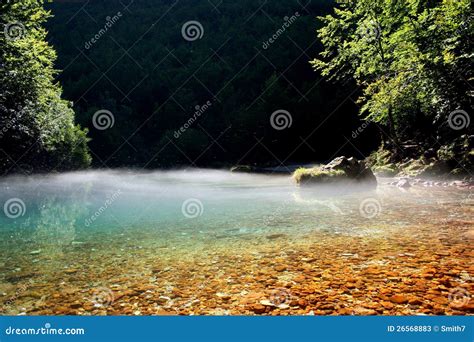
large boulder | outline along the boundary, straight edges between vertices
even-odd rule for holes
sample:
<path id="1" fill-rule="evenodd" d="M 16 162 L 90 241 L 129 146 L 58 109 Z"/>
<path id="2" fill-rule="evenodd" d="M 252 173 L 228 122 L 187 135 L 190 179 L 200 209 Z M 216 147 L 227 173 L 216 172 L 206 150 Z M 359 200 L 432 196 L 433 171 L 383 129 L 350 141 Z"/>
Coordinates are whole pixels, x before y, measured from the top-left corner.
<path id="1" fill-rule="evenodd" d="M 326 165 L 307 169 L 302 167 L 294 172 L 293 177 L 298 184 L 322 184 L 342 182 L 362 183 L 376 186 L 377 183 L 376 178 L 369 167 L 362 161 L 360 161 L 352 157 L 349 158 L 342 156 L 336 158 Z"/>

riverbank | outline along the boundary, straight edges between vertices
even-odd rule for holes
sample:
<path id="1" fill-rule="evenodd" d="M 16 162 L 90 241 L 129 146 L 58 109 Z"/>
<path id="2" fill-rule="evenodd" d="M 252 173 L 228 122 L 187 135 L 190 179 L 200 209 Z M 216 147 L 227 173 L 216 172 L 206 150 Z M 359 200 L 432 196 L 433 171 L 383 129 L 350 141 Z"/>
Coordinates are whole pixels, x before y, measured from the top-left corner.
<path id="1" fill-rule="evenodd" d="M 404 143 L 396 149 L 388 144 L 383 145 L 366 159 L 367 163 L 378 176 L 399 177 L 429 179 L 439 181 L 464 181 L 474 183 L 474 136 L 464 135 L 452 140 L 451 144 L 441 145 L 439 144 L 430 146 L 411 141 Z"/>

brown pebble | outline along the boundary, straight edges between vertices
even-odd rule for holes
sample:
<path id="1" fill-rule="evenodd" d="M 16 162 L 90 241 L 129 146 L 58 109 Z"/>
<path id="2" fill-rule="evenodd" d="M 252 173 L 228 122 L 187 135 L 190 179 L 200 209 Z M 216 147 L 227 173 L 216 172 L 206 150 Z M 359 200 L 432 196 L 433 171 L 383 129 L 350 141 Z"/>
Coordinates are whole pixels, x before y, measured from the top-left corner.
<path id="1" fill-rule="evenodd" d="M 399 294 L 397 294 L 390 297 L 390 301 L 397 304 L 403 304 L 408 303 L 408 298 L 403 295 Z"/>
<path id="2" fill-rule="evenodd" d="M 254 306 L 253 304 L 252 311 L 257 314 L 261 314 L 265 313 L 266 309 L 265 306 L 264 306 L 260 304 L 255 304 Z"/>
<path id="3" fill-rule="evenodd" d="M 275 265 L 275 270 L 278 272 L 282 272 L 286 270 L 286 266 L 282 265 L 277 265 L 276 267 Z"/>

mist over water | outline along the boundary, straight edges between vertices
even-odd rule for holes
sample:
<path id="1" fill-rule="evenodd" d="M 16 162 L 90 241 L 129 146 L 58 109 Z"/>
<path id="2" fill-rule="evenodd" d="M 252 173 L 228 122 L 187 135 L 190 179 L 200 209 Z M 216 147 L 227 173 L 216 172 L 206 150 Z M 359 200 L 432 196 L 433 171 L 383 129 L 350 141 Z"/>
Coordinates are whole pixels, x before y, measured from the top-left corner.
<path id="1" fill-rule="evenodd" d="M 201 232 L 216 234 L 235 229 L 249 233 L 270 233 L 278 231 L 288 231 L 296 235 L 306 231 L 324 229 L 336 232 L 343 230 L 350 234 L 358 234 L 367 229 L 377 230 L 377 223 L 391 223 L 397 226 L 416 223 L 423 219 L 425 214 L 433 215 L 432 211 L 442 214 L 450 205 L 465 204 L 469 194 L 446 190 L 418 189 L 406 190 L 380 185 L 375 189 L 347 185 L 299 188 L 288 175 L 258 175 L 215 170 L 189 169 L 172 171 L 138 172 L 129 170 L 109 171 L 92 171 L 40 176 L 5 178 L 0 183 L 0 201 L 6 205 L 0 220 L 0 235 L 15 230 L 15 234 L 40 228 L 60 232 L 65 222 L 78 234 L 87 234 L 90 238 L 94 232 L 131 230 L 137 234 L 146 231 L 195 234 Z M 18 212 L 8 214 L 7 202 L 13 199 L 19 202 Z M 403 214 L 401 221 L 397 214 Z"/>
<path id="2" fill-rule="evenodd" d="M 15 293 L 17 287 L 27 281 L 33 292 L 20 299 L 15 297 L 15 304 L 3 311 L 15 314 L 21 310 L 48 313 L 49 308 L 67 301 L 85 301 L 80 293 L 98 287 L 132 286 L 150 282 L 167 296 L 168 290 L 188 277 L 188 272 L 195 272 L 196 277 L 213 277 L 220 272 L 202 268 L 221 260 L 220 268 L 227 268 L 233 272 L 256 273 L 263 258 L 286 258 L 296 252 L 327 266 L 345 262 L 340 258 L 355 257 L 360 262 L 385 264 L 384 258 L 373 261 L 375 251 L 390 258 L 419 251 L 428 252 L 430 248 L 454 248 L 462 254 L 468 239 L 466 234 L 471 234 L 473 199 L 469 192 L 456 189 L 412 188 L 405 190 L 387 186 L 382 179 L 376 189 L 346 185 L 322 187 L 297 187 L 288 175 L 255 175 L 216 170 L 191 169 L 174 171 L 139 172 L 127 170 L 107 171 L 91 171 L 39 176 L 3 178 L 0 182 L 0 203 L 3 207 L 0 218 L 0 293 Z M 38 302 L 36 295 L 50 296 L 58 286 L 72 286 L 79 292 L 69 299 L 58 299 L 54 303 Z M 175 270 L 155 278 L 152 269 L 157 263 L 161 269 Z M 205 284 L 189 284 L 189 289 Z M 248 278 L 241 286 L 249 287 Z M 369 261 L 360 256 L 366 253 Z"/>

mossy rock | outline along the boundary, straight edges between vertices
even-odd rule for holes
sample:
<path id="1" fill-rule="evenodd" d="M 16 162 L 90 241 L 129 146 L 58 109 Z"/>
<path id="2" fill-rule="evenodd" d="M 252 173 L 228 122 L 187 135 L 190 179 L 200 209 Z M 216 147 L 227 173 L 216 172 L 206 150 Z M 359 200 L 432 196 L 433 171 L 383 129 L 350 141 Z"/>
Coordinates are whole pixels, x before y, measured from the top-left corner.
<path id="1" fill-rule="evenodd" d="M 399 172 L 397 176 L 404 177 L 415 177 L 422 173 L 428 166 L 429 164 L 425 163 L 423 160 L 419 159 L 412 159 L 408 161 L 399 165 L 400 172 Z"/>
<path id="2" fill-rule="evenodd" d="M 297 184 L 318 184 L 316 183 L 324 184 L 342 180 L 349 180 L 345 172 L 341 170 L 323 170 L 317 167 L 315 168 L 299 168 L 294 172 L 293 177 Z"/>
<path id="3" fill-rule="evenodd" d="M 423 178 L 428 177 L 437 177 L 441 176 L 446 175 L 450 172 L 451 168 L 448 164 L 447 162 L 440 160 L 437 160 L 433 161 L 428 165 L 420 172 L 416 175 Z"/>
<path id="4" fill-rule="evenodd" d="M 451 170 L 449 174 L 452 176 L 456 177 L 466 175 L 466 171 L 464 169 L 460 168 L 456 168 L 452 170 Z"/>
<path id="5" fill-rule="evenodd" d="M 370 169 L 364 163 L 353 158 L 347 158 L 343 156 L 334 159 L 329 164 L 313 168 L 301 168 L 296 170 L 293 175 L 293 178 L 298 185 L 319 184 L 323 184 L 343 182 L 349 183 L 353 182 L 362 183 L 376 184 L 376 178 Z"/>
<path id="6" fill-rule="evenodd" d="M 398 167 L 394 164 L 390 164 L 379 166 L 374 166 L 372 169 L 375 174 L 379 176 L 386 177 L 394 177 L 399 171 Z"/>
<path id="7" fill-rule="evenodd" d="M 366 158 L 366 161 L 368 165 L 374 168 L 375 167 L 382 167 L 393 163 L 391 161 L 392 156 L 392 152 L 383 148 L 384 147 L 380 147 L 377 151 L 372 152 L 368 158 Z"/>

